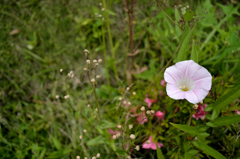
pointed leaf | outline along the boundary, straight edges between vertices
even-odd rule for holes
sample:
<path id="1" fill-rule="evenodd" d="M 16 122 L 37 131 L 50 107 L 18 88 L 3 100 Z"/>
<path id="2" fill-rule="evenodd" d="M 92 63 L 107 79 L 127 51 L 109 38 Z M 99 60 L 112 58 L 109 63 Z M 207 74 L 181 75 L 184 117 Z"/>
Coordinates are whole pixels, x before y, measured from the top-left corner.
<path id="1" fill-rule="evenodd" d="M 188 46 L 192 33 L 194 29 L 193 27 L 192 29 L 188 34 L 184 40 L 183 38 L 183 41 L 179 50 L 176 62 L 182 61 L 186 60 L 187 50 Z"/>
<path id="2" fill-rule="evenodd" d="M 191 21 L 192 20 L 194 15 L 194 11 L 190 10 L 187 10 L 185 14 L 183 16 L 185 21 L 188 22 L 186 21 Z"/>
<path id="3" fill-rule="evenodd" d="M 193 38 L 192 46 L 191 59 L 192 60 L 196 62 L 197 64 L 198 62 L 198 54 L 196 48 L 195 41 Z"/>
<path id="4" fill-rule="evenodd" d="M 180 124 L 176 124 L 170 123 L 170 124 L 179 129 L 185 132 L 193 135 L 197 135 L 198 133 L 198 128 L 190 126 Z"/>
<path id="5" fill-rule="evenodd" d="M 204 143 L 206 142 L 199 140 L 195 143 L 193 142 L 195 146 L 202 150 L 205 154 L 209 155 L 217 159 L 225 159 L 225 157 L 220 153 L 211 147 Z"/>
<path id="6" fill-rule="evenodd" d="M 160 148 L 157 146 L 157 159 L 165 159 L 165 158 Z"/>
<path id="7" fill-rule="evenodd" d="M 97 145 L 102 144 L 106 142 L 106 138 L 100 135 L 101 136 L 97 136 L 97 137 L 90 140 L 86 143 L 88 146 Z"/>
<path id="8" fill-rule="evenodd" d="M 232 116 L 220 117 L 212 121 L 207 123 L 207 125 L 212 126 L 210 127 L 225 126 L 231 124 L 232 124 L 240 122 L 240 115 L 236 115 Z"/>

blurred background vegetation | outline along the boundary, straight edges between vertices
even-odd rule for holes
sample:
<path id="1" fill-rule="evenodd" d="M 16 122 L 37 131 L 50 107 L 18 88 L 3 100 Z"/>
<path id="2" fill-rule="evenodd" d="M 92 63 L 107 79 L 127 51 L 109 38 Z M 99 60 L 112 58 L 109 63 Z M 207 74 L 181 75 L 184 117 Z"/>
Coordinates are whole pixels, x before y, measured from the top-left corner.
<path id="1" fill-rule="evenodd" d="M 129 20 L 126 1 L 116 0 L 99 1 L 95 0 L 60 0 L 56 1 L 42 0 L 1 0 L 0 5 L 0 111 L 0 153 L 2 158 L 74 158 L 80 154 L 90 156 L 98 153 L 105 154 L 105 158 L 112 158 L 115 154 L 106 145 L 93 147 L 81 143 L 79 136 L 85 127 L 88 131 L 92 127 L 82 118 L 88 118 L 90 122 L 94 122 L 95 118 L 91 118 L 86 114 L 93 113 L 90 109 L 85 110 L 87 102 L 82 90 L 75 81 L 65 78 L 68 72 L 72 70 L 77 78 L 86 77 L 83 73 L 83 69 L 86 65 L 84 49 L 89 49 L 91 59 L 104 59 L 100 66 L 99 73 L 102 77 L 98 84 L 97 94 L 102 107 L 109 105 L 121 93 L 123 88 L 134 82 L 134 88 L 140 95 L 145 96 L 146 91 L 140 89 L 145 88 L 151 83 L 157 83 L 163 78 L 163 74 L 157 75 L 173 55 L 181 39 L 181 33 L 163 13 L 154 1 L 144 0 L 135 0 L 133 15 L 133 49 L 130 45 Z M 234 74 L 234 78 L 239 78 L 240 25 L 239 2 L 232 0 L 217 1 L 201 0 L 196 1 L 170 0 L 159 1 L 164 11 L 175 21 L 174 9 L 176 5 L 180 13 L 182 7 L 188 6 L 196 15 L 196 26 L 192 36 L 196 43 L 198 51 L 199 63 L 208 69 L 215 77 L 219 76 L 228 81 Z M 90 101 L 94 100 L 91 94 L 91 89 L 87 83 L 87 78 L 81 78 Z M 70 93 L 70 99 L 66 102 L 63 97 Z M 92 131 L 86 134 L 90 138 L 96 134 Z M 117 121 L 116 117 L 110 117 L 108 113 L 105 117 Z M 100 112 L 105 115 L 107 107 Z M 58 72 L 62 67 L 63 73 Z M 55 100 L 56 95 L 61 97 Z M 191 50 L 189 44 L 189 57 Z M 135 52 L 133 64 L 132 57 Z"/>

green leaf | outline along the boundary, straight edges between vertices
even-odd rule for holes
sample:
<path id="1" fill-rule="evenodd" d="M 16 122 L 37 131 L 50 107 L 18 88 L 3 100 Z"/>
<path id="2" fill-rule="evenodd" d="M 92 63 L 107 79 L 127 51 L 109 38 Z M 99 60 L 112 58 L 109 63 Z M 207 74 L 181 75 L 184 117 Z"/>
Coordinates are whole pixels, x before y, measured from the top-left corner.
<path id="1" fill-rule="evenodd" d="M 205 132 L 201 132 L 203 133 L 198 133 L 197 136 L 199 138 L 204 139 L 210 135 L 211 134 L 209 134 Z"/>
<path id="2" fill-rule="evenodd" d="M 179 50 L 177 58 L 175 61 L 176 62 L 182 61 L 186 60 L 187 50 L 188 46 L 192 33 L 194 29 L 193 27 L 192 29 L 187 35 L 185 39 L 183 39 L 183 41 Z"/>
<path id="3" fill-rule="evenodd" d="M 216 119 L 220 113 L 220 110 L 216 109 L 214 109 L 212 114 L 211 119 L 212 120 Z"/>
<path id="4" fill-rule="evenodd" d="M 103 129 L 116 127 L 118 125 L 106 120 L 102 120 L 101 124 L 97 126 L 99 127 L 97 128 Z"/>
<path id="5" fill-rule="evenodd" d="M 127 156 L 127 152 L 123 150 L 116 150 L 115 153 L 122 156 Z"/>
<path id="6" fill-rule="evenodd" d="M 61 143 L 60 144 L 59 140 L 55 139 L 57 138 L 52 137 L 52 141 L 57 150 L 62 150 Z"/>
<path id="7" fill-rule="evenodd" d="M 179 13 L 177 7 L 175 7 L 175 16 L 176 22 L 177 24 L 180 19 L 181 18 Z M 181 35 L 182 32 L 180 28 L 178 27 L 180 26 L 175 25 L 175 28 L 177 36 Z"/>
<path id="8" fill-rule="evenodd" d="M 165 158 L 160 148 L 157 146 L 157 159 L 165 159 Z"/>
<path id="9" fill-rule="evenodd" d="M 198 133 L 198 128 L 190 126 L 180 124 L 176 124 L 170 123 L 170 124 L 179 129 L 185 132 L 193 135 L 197 135 Z"/>
<path id="10" fill-rule="evenodd" d="M 192 143 L 198 148 L 201 149 L 204 153 L 213 157 L 217 159 L 225 159 L 225 157 L 220 153 L 211 147 L 206 144 L 205 143 L 204 141 L 200 140 L 197 141 Z"/>
<path id="11" fill-rule="evenodd" d="M 232 88 L 230 92 L 229 92 L 225 95 L 221 97 L 214 103 L 212 107 L 215 109 L 221 110 L 222 109 L 226 108 L 230 102 L 231 102 L 236 99 L 236 98 L 240 96 L 240 84 L 238 84 L 238 85 Z"/>
<path id="12" fill-rule="evenodd" d="M 185 21 L 188 22 L 186 21 L 191 21 L 192 20 L 194 15 L 194 11 L 190 10 L 187 10 L 185 14 L 183 16 Z"/>
<path id="13" fill-rule="evenodd" d="M 191 59 L 192 60 L 196 62 L 197 64 L 198 62 L 198 55 L 195 44 L 195 40 L 193 38 L 192 46 Z"/>
<path id="14" fill-rule="evenodd" d="M 189 151 L 184 154 L 184 159 L 191 159 L 192 157 L 193 156 L 197 154 L 198 152 L 198 150 L 192 149 L 189 150 Z"/>
<path id="15" fill-rule="evenodd" d="M 190 141 L 187 141 L 184 145 L 184 151 L 186 152 L 191 148 Z"/>
<path id="16" fill-rule="evenodd" d="M 212 121 L 207 123 L 208 126 L 214 127 L 221 126 L 225 126 L 227 125 L 236 123 L 240 122 L 240 117 L 239 115 L 236 115 L 232 116 L 220 117 Z"/>
<path id="17" fill-rule="evenodd" d="M 106 138 L 100 135 L 101 136 L 97 136 L 97 137 L 90 140 L 86 143 L 88 146 L 97 145 L 102 144 L 106 142 Z"/>

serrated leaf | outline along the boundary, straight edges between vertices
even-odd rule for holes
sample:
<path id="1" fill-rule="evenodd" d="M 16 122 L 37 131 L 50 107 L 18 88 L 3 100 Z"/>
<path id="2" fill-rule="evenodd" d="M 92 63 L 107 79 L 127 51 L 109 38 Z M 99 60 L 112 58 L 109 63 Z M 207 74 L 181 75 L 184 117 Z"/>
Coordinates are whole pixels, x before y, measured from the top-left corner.
<path id="1" fill-rule="evenodd" d="M 240 117 L 239 115 L 236 115 L 232 116 L 220 117 L 212 121 L 207 123 L 207 125 L 212 126 L 210 127 L 225 126 L 231 124 L 237 123 L 240 122 Z"/>
<path id="2" fill-rule="evenodd" d="M 179 50 L 177 58 L 175 61 L 176 62 L 182 61 L 186 60 L 187 50 L 188 46 L 192 33 L 194 29 L 193 27 L 192 30 L 188 33 L 186 37 L 183 41 Z"/>
<path id="3" fill-rule="evenodd" d="M 195 143 L 193 141 L 193 143 L 197 148 L 201 149 L 204 153 L 213 157 L 217 159 L 225 159 L 225 157 L 220 153 L 211 147 L 204 143 L 206 142 L 199 140 Z"/>
<path id="4" fill-rule="evenodd" d="M 86 144 L 89 146 L 97 145 L 102 144 L 106 142 L 106 138 L 100 135 L 101 136 L 98 136 L 88 141 Z"/>
<path id="5" fill-rule="evenodd" d="M 194 11 L 190 10 L 187 10 L 185 14 L 183 16 L 185 21 L 188 22 L 186 21 L 191 21 L 194 17 L 193 18 L 194 14 Z"/>
<path id="6" fill-rule="evenodd" d="M 196 62 L 197 64 L 198 62 L 198 54 L 196 48 L 195 41 L 193 38 L 192 46 L 191 59 L 192 60 Z"/>

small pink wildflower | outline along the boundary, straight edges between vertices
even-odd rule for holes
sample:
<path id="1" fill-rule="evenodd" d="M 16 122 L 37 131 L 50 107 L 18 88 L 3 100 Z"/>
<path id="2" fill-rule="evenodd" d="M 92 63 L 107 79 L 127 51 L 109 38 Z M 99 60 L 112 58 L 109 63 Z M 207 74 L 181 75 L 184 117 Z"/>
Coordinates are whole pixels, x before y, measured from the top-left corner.
<path id="1" fill-rule="evenodd" d="M 167 83 L 166 87 L 167 95 L 171 98 L 178 100 L 181 99 L 185 99 L 194 104 L 201 102 L 208 94 L 212 84 L 212 77 L 210 73 L 209 73 L 207 69 L 199 65 L 192 60 L 186 60 L 188 61 L 183 61 L 179 62 L 174 65 L 167 68 L 164 73 L 164 78 Z"/>
<path id="2" fill-rule="evenodd" d="M 162 78 L 161 82 L 160 82 L 163 87 L 165 87 L 166 86 L 164 78 L 163 80 Z"/>
<path id="3" fill-rule="evenodd" d="M 157 144 L 159 148 L 163 147 L 163 144 L 158 142 L 156 143 L 153 142 L 152 137 L 151 135 L 148 140 L 143 143 L 142 148 L 146 149 L 150 149 L 155 150 L 157 149 Z"/>
<path id="4" fill-rule="evenodd" d="M 147 103 L 149 108 L 150 108 L 152 104 L 157 102 L 157 99 L 152 99 L 148 98 L 148 95 L 146 93 L 146 99 L 143 100 Z"/>
<path id="5" fill-rule="evenodd" d="M 240 111 L 239 110 L 235 110 L 235 113 L 239 115 L 240 115 Z"/>
<path id="6" fill-rule="evenodd" d="M 191 116 L 197 120 L 200 118 L 203 120 L 205 118 L 205 114 L 208 113 L 203 110 L 205 109 L 207 105 L 205 103 L 204 106 L 200 104 L 199 103 L 197 110 L 197 112 Z"/>
<path id="7" fill-rule="evenodd" d="M 163 119 L 164 117 L 164 113 L 160 111 L 157 111 L 154 116 L 158 118 L 159 119 Z"/>
<path id="8" fill-rule="evenodd" d="M 137 114 L 136 113 L 138 123 L 142 125 L 143 124 L 148 121 L 148 119 L 145 113 L 145 111 L 141 112 L 143 113 Z"/>
<path id="9" fill-rule="evenodd" d="M 108 131 L 110 135 L 111 133 L 112 138 L 114 134 L 115 136 L 118 132 L 119 133 L 121 132 L 116 130 L 117 131 L 115 131 L 109 128 Z"/>

